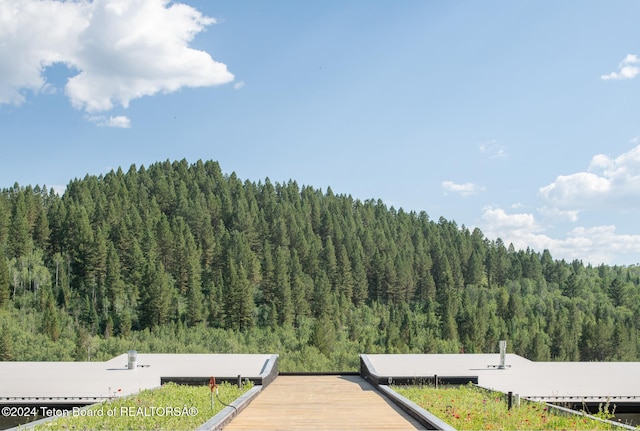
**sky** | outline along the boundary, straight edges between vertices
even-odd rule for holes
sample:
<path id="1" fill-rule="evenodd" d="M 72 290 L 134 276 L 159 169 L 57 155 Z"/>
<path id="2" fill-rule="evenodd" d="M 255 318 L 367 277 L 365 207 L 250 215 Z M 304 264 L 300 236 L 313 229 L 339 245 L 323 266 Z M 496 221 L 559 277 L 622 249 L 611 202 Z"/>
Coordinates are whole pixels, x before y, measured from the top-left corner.
<path id="1" fill-rule="evenodd" d="M 223 172 L 253 181 L 296 182 L 360 199 L 379 199 L 398 210 L 426 212 L 433 221 L 443 217 L 469 229 L 478 227 L 490 241 L 499 238 L 518 249 L 549 250 L 555 259 L 580 260 L 587 264 L 631 265 L 640 263 L 640 81 L 640 3 L 634 0 L 569 2 L 543 1 L 335 1 L 309 2 L 213 0 L 0 0 L 0 187 L 46 185 L 61 193 L 72 179 L 168 160 L 218 160 Z"/>

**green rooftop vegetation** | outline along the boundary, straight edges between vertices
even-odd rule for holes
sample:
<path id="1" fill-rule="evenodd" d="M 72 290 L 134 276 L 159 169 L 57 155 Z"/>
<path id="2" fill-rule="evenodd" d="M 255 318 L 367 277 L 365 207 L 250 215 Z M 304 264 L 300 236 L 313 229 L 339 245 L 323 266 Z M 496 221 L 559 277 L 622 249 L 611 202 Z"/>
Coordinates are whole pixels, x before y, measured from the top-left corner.
<path id="1" fill-rule="evenodd" d="M 229 404 L 252 387 L 252 383 L 248 383 L 242 388 L 226 383 L 218 384 L 218 395 L 212 405 L 210 388 L 206 386 L 187 386 L 168 383 L 159 388 L 142 391 L 138 394 L 113 400 L 95 405 L 87 409 L 75 409 L 68 415 L 35 427 L 35 431 L 54 430 L 73 430 L 77 431 L 88 430 L 185 430 L 197 428 L 224 408 L 222 402 Z"/>
<path id="2" fill-rule="evenodd" d="M 470 384 L 465 386 L 442 386 L 438 388 L 431 386 L 393 386 L 395 391 L 459 430 L 520 430 L 524 429 L 547 430 L 604 430 L 619 429 L 614 423 L 598 420 L 591 417 L 578 414 L 563 413 L 549 407 L 545 404 L 523 400 L 520 405 L 508 410 L 508 402 L 505 395 L 477 387 Z M 598 415 L 605 419 L 609 419 L 611 415 L 603 408 Z"/>

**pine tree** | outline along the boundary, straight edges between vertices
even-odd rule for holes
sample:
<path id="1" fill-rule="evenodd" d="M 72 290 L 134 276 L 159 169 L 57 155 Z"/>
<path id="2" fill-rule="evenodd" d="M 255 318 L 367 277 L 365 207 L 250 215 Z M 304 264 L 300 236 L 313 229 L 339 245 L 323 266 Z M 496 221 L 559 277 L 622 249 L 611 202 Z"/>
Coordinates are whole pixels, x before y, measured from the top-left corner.
<path id="1" fill-rule="evenodd" d="M 76 333 L 75 347 L 74 356 L 76 361 L 89 361 L 91 356 L 92 342 L 92 337 L 84 328 L 80 328 Z"/>
<path id="2" fill-rule="evenodd" d="M 182 273 L 186 284 L 187 302 L 187 325 L 192 326 L 204 321 L 204 307 L 202 289 L 202 269 L 200 261 L 201 257 L 200 251 L 196 245 L 195 239 L 189 230 L 185 226 L 184 239 L 184 248 L 183 255 L 180 261 L 182 268 L 181 275 Z"/>
<path id="3" fill-rule="evenodd" d="M 233 259 L 230 259 L 228 264 L 227 291 L 227 314 L 228 326 L 233 329 L 245 330 L 251 328 L 254 324 L 254 305 L 252 288 L 246 272 L 242 264 L 237 265 Z"/>
<path id="4" fill-rule="evenodd" d="M 171 312 L 170 307 L 173 294 L 173 283 L 169 275 L 165 272 L 164 267 L 161 263 L 150 262 L 145 271 L 145 282 L 141 289 L 140 318 L 141 326 L 153 328 L 164 324 L 169 321 Z"/>
<path id="5" fill-rule="evenodd" d="M 468 284 L 478 285 L 479 286 L 484 284 L 485 278 L 484 269 L 483 258 L 480 251 L 476 249 L 472 252 L 466 269 L 465 276 L 465 282 Z"/>
<path id="6" fill-rule="evenodd" d="M 11 216 L 10 203 L 7 192 L 0 192 L 0 248 L 3 249 L 6 247 Z"/>
<path id="7" fill-rule="evenodd" d="M 44 292 L 45 299 L 46 297 L 44 312 L 42 316 L 42 332 L 48 336 L 53 341 L 57 341 L 60 336 L 60 326 L 58 314 L 53 296 L 49 289 Z"/>
<path id="8" fill-rule="evenodd" d="M 304 273 L 296 251 L 294 248 L 291 256 L 290 273 L 293 311 L 294 313 L 294 321 L 297 327 L 301 322 L 303 317 L 308 316 L 311 310 L 310 307 L 309 302 L 313 288 L 313 281 L 308 275 Z"/>
<path id="9" fill-rule="evenodd" d="M 110 338 L 113 334 L 114 328 L 114 323 L 112 318 L 111 315 L 107 315 L 107 316 L 104 320 L 104 328 L 103 335 L 105 339 L 106 339 Z"/>
<path id="10" fill-rule="evenodd" d="M 9 257 L 13 257 L 18 258 L 27 254 L 33 249 L 33 242 L 30 234 L 30 230 L 24 192 L 20 191 L 17 195 L 13 204 L 13 208 L 11 214 L 8 242 Z"/>
<path id="11" fill-rule="evenodd" d="M 337 291 L 344 295 L 351 303 L 353 296 L 353 291 L 354 285 L 352 271 L 352 266 L 345 247 L 343 244 L 339 249 L 338 258 L 337 281 Z"/>
<path id="12" fill-rule="evenodd" d="M 326 356 L 330 356 L 336 347 L 337 335 L 336 323 L 328 313 L 323 313 L 319 318 L 315 320 L 312 337 L 312 343 L 320 352 Z"/>
<path id="13" fill-rule="evenodd" d="M 316 279 L 314 283 L 314 290 L 313 295 L 312 310 L 315 317 L 319 317 L 325 314 L 333 314 L 334 310 L 330 310 L 331 302 L 331 287 L 328 279 L 323 270 Z"/>
<path id="14" fill-rule="evenodd" d="M 45 250 L 48 248 L 49 244 L 50 231 L 48 219 L 44 209 L 40 208 L 35 223 L 33 231 L 33 238 L 35 247 Z"/>
<path id="15" fill-rule="evenodd" d="M 10 293 L 10 280 L 9 269 L 3 248 L 0 245 L 0 308 L 7 304 L 9 299 Z"/>
<path id="16" fill-rule="evenodd" d="M 11 332 L 10 333 L 9 325 L 3 322 L 0 326 L 0 361 L 11 361 L 15 360 L 15 356 L 13 340 Z"/>
<path id="17" fill-rule="evenodd" d="M 277 306 L 279 319 L 279 323 L 283 325 L 289 325 L 293 323 L 294 315 L 290 277 L 290 270 L 289 272 L 290 260 L 289 253 L 286 248 L 279 246 L 276 251 L 274 266 L 274 272 L 275 284 L 277 291 Z"/>
<path id="18" fill-rule="evenodd" d="M 132 328 L 132 323 L 131 312 L 129 309 L 125 309 L 121 314 L 118 324 L 118 333 L 125 338 L 129 336 Z"/>
<path id="19" fill-rule="evenodd" d="M 486 262 L 488 283 L 490 288 L 494 285 L 501 286 L 505 285 L 507 278 L 507 274 L 509 263 L 507 251 L 502 240 L 499 238 L 494 242 L 493 242 L 486 257 L 488 261 Z"/>
<path id="20" fill-rule="evenodd" d="M 204 298 L 200 284 L 197 280 L 194 280 L 189 283 L 187 301 L 187 324 L 190 326 L 195 326 L 204 320 Z"/>
<path id="21" fill-rule="evenodd" d="M 92 253 L 90 265 L 91 269 L 89 275 L 89 280 L 95 287 L 95 299 L 99 313 L 105 313 L 109 311 L 111 305 L 107 295 L 105 282 L 107 270 L 108 244 L 105 232 L 99 226 L 94 237 L 94 242 L 92 248 Z"/>
<path id="22" fill-rule="evenodd" d="M 614 306 L 618 307 L 619 306 L 626 305 L 627 301 L 628 293 L 628 288 L 620 278 L 616 277 L 612 281 L 609 287 L 608 292 L 612 302 Z"/>
<path id="23" fill-rule="evenodd" d="M 275 267 L 272 247 L 269 241 L 265 240 L 262 247 L 263 256 L 261 270 L 262 268 L 262 281 L 260 284 L 260 290 L 259 305 L 262 310 L 263 308 L 264 319 L 267 321 L 272 320 L 270 315 L 272 305 L 275 304 L 276 298 L 276 284 Z"/>
<path id="24" fill-rule="evenodd" d="M 68 240 L 69 247 L 72 252 L 71 256 L 72 286 L 77 289 L 81 295 L 88 295 L 87 289 L 94 285 L 95 281 L 91 279 L 93 268 L 93 264 L 92 260 L 94 253 L 94 237 L 93 232 L 86 208 L 77 204 L 72 204 L 69 209 L 65 223 L 65 228 L 68 233 Z"/>
<path id="25" fill-rule="evenodd" d="M 352 297 L 353 302 L 356 307 L 360 306 L 365 302 L 368 297 L 368 287 L 366 271 L 364 263 L 363 249 L 361 244 L 358 242 L 352 261 L 353 268 L 352 273 L 353 286 Z"/>
<path id="26" fill-rule="evenodd" d="M 105 285 L 106 287 L 108 299 L 113 311 L 117 314 L 121 313 L 124 308 L 126 300 L 125 297 L 125 285 L 123 280 L 122 280 L 120 259 L 113 243 L 109 242 L 107 254 L 106 265 Z"/>
<path id="27" fill-rule="evenodd" d="M 328 237 L 325 244 L 323 251 L 322 262 L 325 269 L 325 272 L 332 287 L 336 287 L 337 277 L 337 261 L 336 257 L 335 248 L 331 237 Z"/>

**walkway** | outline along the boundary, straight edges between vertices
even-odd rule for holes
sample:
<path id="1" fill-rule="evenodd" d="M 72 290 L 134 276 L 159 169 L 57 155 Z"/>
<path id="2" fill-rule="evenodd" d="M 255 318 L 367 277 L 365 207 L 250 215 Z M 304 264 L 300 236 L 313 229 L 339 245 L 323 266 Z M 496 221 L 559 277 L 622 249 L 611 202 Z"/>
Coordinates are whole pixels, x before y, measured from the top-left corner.
<path id="1" fill-rule="evenodd" d="M 226 426 L 223 430 L 303 430 L 307 429 L 322 430 L 352 429 L 357 430 L 406 430 L 425 429 L 419 423 L 408 416 L 394 404 L 385 398 L 360 376 L 279 376 L 244 410 Z"/>

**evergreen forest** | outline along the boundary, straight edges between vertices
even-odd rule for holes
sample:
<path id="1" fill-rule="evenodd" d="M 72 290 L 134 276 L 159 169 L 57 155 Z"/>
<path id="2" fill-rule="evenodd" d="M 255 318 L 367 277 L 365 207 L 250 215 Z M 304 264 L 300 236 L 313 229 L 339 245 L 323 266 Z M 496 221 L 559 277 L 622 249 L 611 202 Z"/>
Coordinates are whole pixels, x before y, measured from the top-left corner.
<path id="1" fill-rule="evenodd" d="M 520 250 L 444 218 L 433 220 L 424 212 L 407 212 L 387 206 L 380 200 L 361 200 L 289 181 L 284 183 L 242 181 L 235 173 L 224 174 L 216 161 L 168 161 L 71 180 L 62 196 L 39 186 L 16 186 L 0 191 L 0 360 L 105 360 L 134 348 L 142 352 L 223 353 L 279 353 L 282 371 L 345 371 L 358 369 L 358 353 L 496 353 L 499 340 L 508 340 L 509 351 L 537 361 L 639 361 L 640 352 L 640 266 L 589 266 L 580 261 L 554 260 L 549 251 Z"/>

